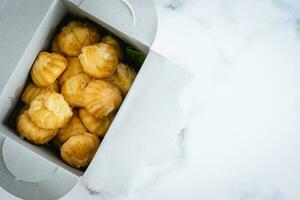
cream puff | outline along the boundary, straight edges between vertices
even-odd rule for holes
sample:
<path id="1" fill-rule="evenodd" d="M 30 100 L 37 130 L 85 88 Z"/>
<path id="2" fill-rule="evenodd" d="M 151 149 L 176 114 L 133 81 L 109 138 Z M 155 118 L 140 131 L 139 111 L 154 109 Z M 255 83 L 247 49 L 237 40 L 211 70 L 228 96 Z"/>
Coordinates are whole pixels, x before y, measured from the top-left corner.
<path id="1" fill-rule="evenodd" d="M 122 97 L 120 92 L 118 88 L 115 86 L 105 81 L 101 80 L 95 80 L 90 82 L 84 90 L 83 95 L 84 96 L 83 100 L 83 104 L 84 106 L 88 111 L 90 113 L 99 119 L 100 118 L 107 117 L 112 113 L 118 109 L 122 101 Z"/>
<path id="2" fill-rule="evenodd" d="M 82 48 L 82 47 L 96 43 L 100 41 L 100 36 L 96 29 L 90 25 L 89 24 L 77 21 L 70 21 L 66 26 L 62 28 L 61 32 L 58 35 L 58 41 L 59 49 L 64 53 L 69 56 L 77 56 L 79 55 Z"/>
<path id="3" fill-rule="evenodd" d="M 99 43 L 101 44 L 96 44 L 88 46 L 86 46 L 82 48 L 82 52 L 79 56 L 79 58 L 83 68 L 83 71 L 92 77 L 97 78 L 105 78 L 110 76 L 113 75 L 117 67 L 118 63 L 118 54 L 115 48 L 111 45 L 109 45 L 105 43 Z"/>
<path id="4" fill-rule="evenodd" d="M 79 111 L 79 116 L 82 122 L 89 132 L 93 133 L 100 137 L 104 137 L 113 119 L 113 115 L 110 115 L 110 116 L 106 118 L 102 118 L 98 119 L 96 118 L 91 114 L 84 108 L 80 108 Z"/>
<path id="5" fill-rule="evenodd" d="M 91 79 L 87 74 L 83 73 L 80 73 L 71 77 L 67 80 L 64 83 L 61 88 L 61 93 L 69 104 L 71 106 L 79 107 L 83 106 L 83 99 L 85 98 L 83 94 L 83 92 L 86 87 L 91 80 Z"/>
<path id="6" fill-rule="evenodd" d="M 61 94 L 54 92 L 50 92 L 48 93 L 42 94 L 36 97 L 31 103 L 28 112 L 28 114 L 30 118 L 38 127 L 46 129 L 56 129 L 64 127 L 68 122 L 71 118 L 73 114 L 71 109 L 70 107 Z"/>
<path id="7" fill-rule="evenodd" d="M 85 133 L 83 134 L 70 137 L 61 147 L 60 150 L 62 159 L 67 163 L 72 166 L 78 168 L 80 168 L 88 166 L 97 150 L 100 144 L 100 141 L 98 137 L 94 134 L 89 133 Z"/>
<path id="8" fill-rule="evenodd" d="M 84 134 L 87 130 L 84 125 L 81 121 L 77 114 L 74 113 L 77 113 L 73 111 L 74 114 L 73 115 L 71 119 L 63 128 L 59 129 L 59 130 L 55 138 L 56 141 L 57 139 L 57 146 L 60 146 L 65 142 L 72 136 Z"/>
<path id="9" fill-rule="evenodd" d="M 33 83 L 29 83 L 26 87 L 23 93 L 22 92 L 21 100 L 28 105 L 30 104 L 35 97 L 41 94 L 49 92 L 59 92 L 59 87 L 56 81 L 55 82 L 48 86 L 44 87 L 39 87 L 37 86 Z"/>
<path id="10" fill-rule="evenodd" d="M 82 66 L 78 58 L 79 57 L 67 57 L 68 63 L 68 65 L 66 69 L 63 73 L 58 79 L 60 87 L 61 86 L 62 86 L 65 81 L 71 77 L 78 74 L 83 72 Z"/>
<path id="11" fill-rule="evenodd" d="M 54 83 L 57 78 L 61 75 L 66 68 L 68 63 L 67 59 L 63 56 L 59 54 L 55 53 L 44 52 L 40 52 L 40 53 L 35 61 L 33 66 L 31 70 L 31 76 L 33 81 L 37 86 L 42 87 L 48 86 Z"/>
<path id="12" fill-rule="evenodd" d="M 107 35 L 102 38 L 102 42 L 113 46 L 116 50 L 118 54 L 119 59 L 122 59 L 123 55 L 123 52 L 121 48 L 120 44 L 116 39 L 109 35 Z"/>
<path id="13" fill-rule="evenodd" d="M 125 96 L 129 90 L 135 78 L 137 73 L 134 70 L 134 69 L 129 66 L 122 63 L 119 63 L 116 71 L 114 75 L 106 79 L 108 81 L 113 84 L 119 88 L 123 96 Z"/>
<path id="14" fill-rule="evenodd" d="M 22 138 L 26 138 L 29 141 L 35 144 L 39 144 L 39 145 L 48 143 L 52 138 L 56 136 L 58 129 L 44 129 L 39 127 L 32 121 L 28 115 L 28 113 L 25 109 L 25 111 L 21 113 L 20 114 L 17 119 L 17 130 L 19 134 Z"/>

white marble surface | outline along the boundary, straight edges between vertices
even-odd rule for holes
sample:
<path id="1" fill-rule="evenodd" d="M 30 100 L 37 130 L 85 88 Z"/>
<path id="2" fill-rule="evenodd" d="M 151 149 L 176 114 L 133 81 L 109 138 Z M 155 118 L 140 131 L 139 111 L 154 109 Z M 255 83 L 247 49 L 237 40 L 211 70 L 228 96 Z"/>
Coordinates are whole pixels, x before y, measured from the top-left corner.
<path id="1" fill-rule="evenodd" d="M 300 169 L 299 149 L 300 139 L 299 133 L 300 127 L 300 70 L 299 66 L 300 36 L 299 31 L 300 1 L 243 0 L 215 0 L 211 1 L 199 0 L 189 1 L 167 1 L 162 3 L 170 3 L 170 9 L 160 8 L 159 12 L 161 17 L 160 41 L 166 44 L 165 52 L 187 64 L 195 75 L 195 79 L 192 86 L 188 91 L 190 103 L 188 108 L 191 113 L 191 119 L 185 139 L 185 156 L 182 161 L 182 165 L 157 181 L 156 185 L 145 193 L 142 199 L 195 199 L 218 200 L 296 200 L 300 198 Z"/>
<path id="2" fill-rule="evenodd" d="M 100 193 L 86 190 L 85 183 L 81 181 L 64 199 L 97 199 L 164 200 L 168 199 L 211 200 L 298 200 L 300 196 L 300 53 L 300 1 L 293 0 L 156 0 L 159 18 L 159 30 L 157 39 L 154 45 L 155 50 L 173 59 L 189 70 L 194 76 L 193 80 L 182 99 L 182 105 L 190 117 L 190 122 L 181 140 L 182 153 L 172 165 L 161 170 L 147 171 L 139 175 L 151 177 L 146 182 L 140 181 L 140 186 L 126 197 L 107 197 Z"/>
<path id="3" fill-rule="evenodd" d="M 251 200 L 296 200 L 300 198 L 300 155 L 299 151 L 300 109 L 300 40 L 298 14 L 300 7 L 299 1 L 263 0 L 213 0 L 209 1 L 203 0 L 170 1 L 156 1 L 159 17 L 159 30 L 154 49 L 180 63 L 191 71 L 195 77 L 182 100 L 183 107 L 190 115 L 190 122 L 183 138 L 183 153 L 177 165 L 157 173 L 149 172 L 153 179 L 142 185 L 137 191 L 133 191 L 128 197 L 119 197 L 115 199 L 142 199 L 146 200 L 159 199 Z M 94 199 L 102 198 L 95 194 Z"/>
<path id="4" fill-rule="evenodd" d="M 188 92 L 190 103 L 188 109 L 191 113 L 191 119 L 185 139 L 185 155 L 181 166 L 161 178 L 153 188 L 147 190 L 142 199 L 195 199 L 218 200 L 296 200 L 300 198 L 300 169 L 299 149 L 300 139 L 299 133 L 300 127 L 300 70 L 299 66 L 300 36 L 299 31 L 300 1 L 243 0 L 215 0 L 211 1 L 199 0 L 189 1 L 166 1 L 162 3 L 171 9 L 159 8 L 161 22 L 160 41 L 166 45 L 164 52 L 173 56 L 189 66 L 196 78 Z"/>

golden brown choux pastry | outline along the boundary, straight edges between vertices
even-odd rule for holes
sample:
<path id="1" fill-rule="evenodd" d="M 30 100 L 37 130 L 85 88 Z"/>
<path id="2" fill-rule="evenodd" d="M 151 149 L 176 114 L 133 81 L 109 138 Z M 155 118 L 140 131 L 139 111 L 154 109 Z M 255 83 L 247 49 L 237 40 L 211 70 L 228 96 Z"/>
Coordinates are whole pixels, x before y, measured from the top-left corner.
<path id="1" fill-rule="evenodd" d="M 62 86 L 61 90 L 61 94 L 63 95 L 65 99 L 69 104 L 71 106 L 79 107 L 83 106 L 83 99 L 85 98 L 83 95 L 84 88 L 86 87 L 91 80 L 91 79 L 88 75 L 84 73 L 81 73 L 71 77 L 67 80 L 66 80 Z"/>
<path id="2" fill-rule="evenodd" d="M 79 116 L 81 120 L 85 126 L 88 130 L 88 131 L 97 135 L 100 137 L 103 137 L 107 131 L 113 118 L 113 117 L 110 116 L 110 117 L 99 119 L 96 118 L 91 114 L 84 108 L 80 108 L 79 111 Z"/>
<path id="3" fill-rule="evenodd" d="M 55 81 L 55 82 L 48 86 L 44 87 L 39 87 L 37 86 L 33 83 L 29 83 L 26 87 L 23 93 L 21 98 L 24 103 L 29 104 L 30 104 L 33 99 L 37 96 L 44 93 L 49 92 L 59 92 L 59 87 L 57 83 L 57 81 Z"/>
<path id="4" fill-rule="evenodd" d="M 17 119 L 17 130 L 19 134 L 22 138 L 26 138 L 29 141 L 35 144 L 45 144 L 51 140 L 57 133 L 58 129 L 46 129 L 40 128 L 29 118 L 27 110 L 23 112 L 21 112 Z"/>
<path id="5" fill-rule="evenodd" d="M 55 139 L 59 145 L 57 146 L 60 146 L 65 142 L 71 137 L 77 135 L 83 134 L 88 131 L 87 130 L 84 125 L 81 121 L 77 114 L 74 113 L 77 113 L 73 111 L 74 114 L 73 115 L 71 119 L 64 127 L 59 130 L 55 138 Z"/>
<path id="6" fill-rule="evenodd" d="M 71 109 L 66 101 L 62 95 L 55 92 L 47 92 L 49 93 L 42 94 L 36 97 L 31 103 L 28 112 L 28 114 L 30 118 L 38 127 L 48 129 L 56 129 L 64 127 L 71 118 L 73 114 Z"/>
<path id="7" fill-rule="evenodd" d="M 129 66 L 122 63 L 119 63 L 116 71 L 114 75 L 106 79 L 108 81 L 113 84 L 119 88 L 123 96 L 125 96 L 129 90 L 136 76 L 136 71 L 135 73 L 134 69 Z"/>
<path id="8" fill-rule="evenodd" d="M 116 39 L 109 35 L 107 35 L 102 38 L 102 42 L 113 46 L 116 50 L 118 54 L 119 59 L 122 59 L 123 55 L 123 52 L 119 43 Z"/>
<path id="9" fill-rule="evenodd" d="M 84 73 L 85 72 L 92 77 L 99 78 L 105 78 L 110 76 L 115 72 L 118 62 L 118 56 L 117 52 L 114 47 L 105 43 L 99 43 L 101 44 L 96 44 L 88 46 L 86 46 L 82 48 L 82 52 L 79 56 L 79 58 L 83 68 Z"/>
<path id="10" fill-rule="evenodd" d="M 60 49 L 60 48 L 58 44 L 58 35 L 56 35 L 53 39 L 51 45 L 51 51 L 56 53 L 63 54 L 64 54 Z"/>
<path id="11" fill-rule="evenodd" d="M 84 96 L 83 103 L 84 107 L 88 110 L 88 112 L 92 114 L 97 118 L 101 118 L 109 116 L 109 115 L 118 109 L 122 101 L 122 97 L 120 92 L 118 88 L 115 86 L 105 81 L 101 80 L 94 80 L 93 82 L 92 80 L 84 90 L 83 95 Z"/>
<path id="12" fill-rule="evenodd" d="M 50 85 L 55 82 L 55 81 L 63 72 L 66 68 L 68 63 L 67 59 L 63 56 L 59 54 L 55 53 L 41 52 L 40 53 L 35 61 L 31 71 L 31 76 L 33 81 L 36 85 L 40 87 L 44 87 Z"/>
<path id="13" fill-rule="evenodd" d="M 100 36 L 96 29 L 90 25 L 89 24 L 77 21 L 70 21 L 66 26 L 62 28 L 61 32 L 58 35 L 58 43 L 60 50 L 64 53 L 69 56 L 77 56 L 79 55 L 82 48 L 82 47 L 96 43 L 100 41 Z"/>
<path id="14" fill-rule="evenodd" d="M 78 58 L 79 57 L 67 57 L 68 63 L 68 65 L 66 69 L 63 73 L 58 79 L 59 81 L 59 85 L 62 86 L 65 81 L 71 77 L 80 73 L 83 72 L 81 63 L 80 62 Z"/>
<path id="15" fill-rule="evenodd" d="M 89 133 L 85 133 L 83 134 L 70 137 L 61 147 L 60 150 L 62 159 L 67 163 L 72 166 L 78 168 L 86 167 L 90 163 L 100 144 L 100 141 L 98 137 L 94 134 Z"/>

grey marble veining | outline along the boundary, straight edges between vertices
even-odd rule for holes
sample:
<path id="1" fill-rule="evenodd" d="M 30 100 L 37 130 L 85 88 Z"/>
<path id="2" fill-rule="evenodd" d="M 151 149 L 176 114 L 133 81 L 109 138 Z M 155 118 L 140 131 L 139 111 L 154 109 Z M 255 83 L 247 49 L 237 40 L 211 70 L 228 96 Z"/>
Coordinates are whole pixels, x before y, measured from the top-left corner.
<path id="1" fill-rule="evenodd" d="M 300 128 L 299 97 L 300 90 L 299 75 L 299 53 L 300 43 L 299 26 L 300 6 L 299 1 L 285 0 L 244 1 L 232 0 L 199 1 L 187 0 L 185 1 L 157 1 L 161 22 L 160 36 L 157 40 L 157 50 L 172 58 L 191 70 L 195 75 L 195 79 L 192 85 L 188 90 L 184 107 L 191 113 L 191 120 L 186 135 L 184 164 L 177 171 L 163 177 L 158 185 L 146 192 L 143 197 L 147 199 L 169 199 L 270 200 L 299 199 L 300 195 L 298 190 L 299 180 L 299 144 L 300 140 L 298 134 Z"/>
<path id="2" fill-rule="evenodd" d="M 208 200 L 300 200 L 300 168 L 300 62 L 300 1 L 294 0 L 155 0 L 159 17 L 159 30 L 153 49 L 177 62 L 194 74 L 194 78 L 182 99 L 182 106 L 190 116 L 189 124 L 180 137 L 178 143 L 179 151 L 174 153 L 174 157 L 163 164 L 153 165 L 143 171 L 128 196 L 112 196 L 97 190 L 97 186 L 86 180 L 81 180 L 70 194 L 62 199 L 76 199 L 161 200 L 171 199 Z"/>
<path id="3" fill-rule="evenodd" d="M 86 185 L 93 194 L 90 199 L 143 199 L 147 200 L 158 199 L 253 200 L 298 200 L 300 196 L 299 188 L 300 162 L 299 144 L 300 116 L 299 104 L 300 100 L 300 72 L 299 68 L 300 60 L 299 13 L 300 5 L 298 1 L 288 0 L 258 0 L 254 1 L 224 0 L 207 1 L 203 0 L 156 0 L 159 18 L 159 31 L 153 49 L 179 63 L 194 74 L 194 79 L 182 99 L 182 106 L 190 116 L 190 121 L 178 144 L 182 153 L 164 165 L 158 164 L 142 172 L 128 197 L 98 193 L 95 185 L 78 184 L 78 193 L 72 193 L 83 197 L 91 193 L 80 186 Z M 69 195 L 65 199 L 71 199 L 76 196 Z"/>

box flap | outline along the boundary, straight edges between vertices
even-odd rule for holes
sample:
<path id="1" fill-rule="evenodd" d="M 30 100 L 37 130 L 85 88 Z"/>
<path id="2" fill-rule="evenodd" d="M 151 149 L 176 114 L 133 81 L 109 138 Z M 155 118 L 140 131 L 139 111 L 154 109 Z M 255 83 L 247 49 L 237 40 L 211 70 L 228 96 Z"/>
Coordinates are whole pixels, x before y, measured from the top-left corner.
<path id="1" fill-rule="evenodd" d="M 70 173 L 65 170 L 54 165 L 38 155 L 33 153 L 21 145 L 8 138 L 3 137 L 0 133 L 0 186 L 10 193 L 22 199 L 29 200 L 34 200 L 47 199 L 51 200 L 60 198 L 72 189 L 78 181 L 78 177 Z"/>
<path id="2" fill-rule="evenodd" d="M 142 0 L 144 1 L 136 0 L 84 0 L 80 1 L 76 0 L 68 0 L 74 3 L 81 9 L 93 16 L 123 33 L 141 42 L 149 47 L 151 46 L 155 38 L 157 31 L 157 14 L 153 2 L 150 0 Z"/>
<path id="3" fill-rule="evenodd" d="M 2 91 L 5 86 L 10 74 L 11 74 L 17 65 L 25 50 L 28 45 L 29 44 L 34 33 L 40 24 L 43 18 L 46 14 L 51 5 L 54 0 L 42 0 L 44 1 L 28 0 L 25 1 L 21 0 L 16 0 L 12 1 L 3 1 L 0 6 L 0 53 L 1 57 L 0 62 L 1 69 L 0 78 L 0 91 Z"/>
<path id="4" fill-rule="evenodd" d="M 132 188 L 138 173 L 150 166 L 157 166 L 169 159 L 169 156 L 174 154 L 178 146 L 178 138 L 186 124 L 186 117 L 179 104 L 179 98 L 189 79 L 187 72 L 157 53 L 150 51 L 132 87 L 113 122 L 98 151 L 89 167 L 83 177 L 83 179 L 89 190 L 95 190 L 100 193 L 105 193 L 115 195 L 123 195 L 128 193 Z"/>

